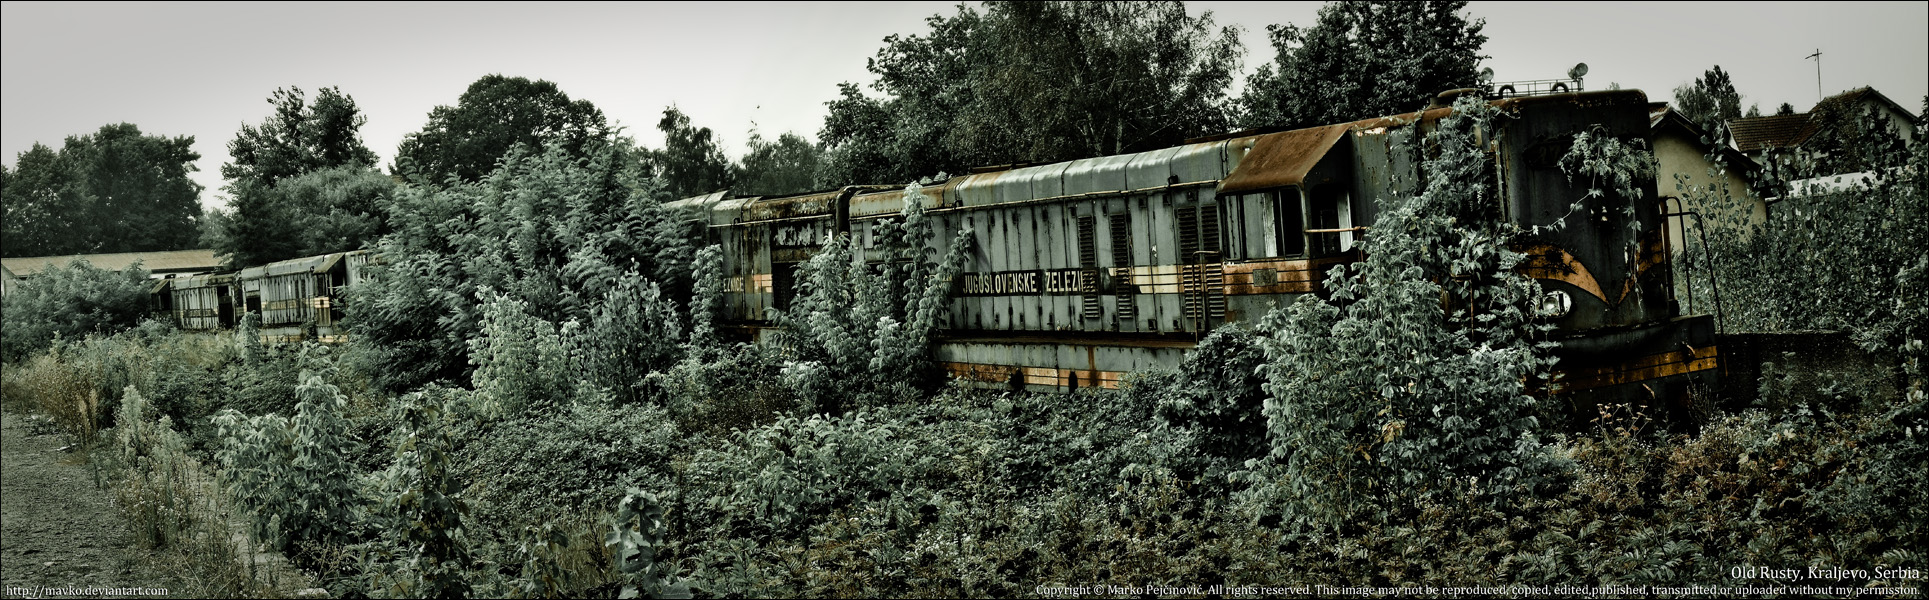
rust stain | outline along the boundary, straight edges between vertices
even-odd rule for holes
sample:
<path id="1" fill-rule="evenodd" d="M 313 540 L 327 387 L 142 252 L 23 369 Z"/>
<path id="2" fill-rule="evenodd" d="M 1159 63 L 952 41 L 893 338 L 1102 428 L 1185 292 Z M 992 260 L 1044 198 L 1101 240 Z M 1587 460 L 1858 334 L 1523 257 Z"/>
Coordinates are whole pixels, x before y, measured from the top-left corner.
<path id="1" fill-rule="evenodd" d="M 829 216 L 834 214 L 839 196 L 844 192 L 837 190 L 793 196 L 755 200 L 746 205 L 742 212 L 744 221 L 757 221 L 817 216 Z"/>
<path id="2" fill-rule="evenodd" d="M 1325 269 L 1333 265 L 1358 261 L 1360 257 L 1357 251 L 1345 254 L 1314 259 L 1257 261 L 1224 264 L 1225 282 L 1224 295 L 1299 294 L 1316 292 L 1324 286 Z M 1272 270 L 1274 283 L 1267 285 L 1255 283 L 1254 272 L 1259 270 Z"/>
<path id="3" fill-rule="evenodd" d="M 1594 277 L 1578 259 L 1563 249 L 1549 245 L 1535 245 L 1521 250 L 1528 258 L 1518 268 L 1521 273 L 1533 278 L 1562 281 L 1570 284 L 1596 297 L 1606 303 L 1613 304 L 1619 300 L 1610 301 Z"/>
<path id="4" fill-rule="evenodd" d="M 1126 373 L 1117 371 L 1104 371 L 1096 369 L 1065 369 L 1034 367 L 1025 367 L 958 362 L 946 362 L 942 365 L 952 378 L 983 383 L 1000 384 L 1008 383 L 1017 377 L 1020 384 L 1061 388 L 1071 388 L 1075 379 L 1081 387 L 1097 386 L 1108 389 L 1118 389 Z"/>
<path id="5" fill-rule="evenodd" d="M 1312 169 L 1351 128 L 1352 124 L 1341 124 L 1269 134 L 1260 136 L 1242 156 L 1236 168 L 1221 181 L 1217 189 L 1220 194 L 1226 194 L 1296 185 L 1300 184 Z"/>
<path id="6" fill-rule="evenodd" d="M 1716 347 L 1711 346 L 1692 350 L 1686 349 L 1641 357 L 1621 364 L 1564 371 L 1557 369 L 1563 376 L 1558 393 L 1568 393 L 1637 382 L 1712 369 L 1718 365 L 1719 352 Z"/>

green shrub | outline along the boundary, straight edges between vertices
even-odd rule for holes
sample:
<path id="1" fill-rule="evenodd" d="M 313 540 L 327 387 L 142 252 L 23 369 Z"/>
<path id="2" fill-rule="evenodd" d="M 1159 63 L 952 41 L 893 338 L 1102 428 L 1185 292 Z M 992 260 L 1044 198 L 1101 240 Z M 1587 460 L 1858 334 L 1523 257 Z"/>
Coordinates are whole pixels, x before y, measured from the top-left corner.
<path id="1" fill-rule="evenodd" d="M 902 221 L 888 219 L 874 226 L 883 262 L 868 265 L 849 235 L 835 236 L 822 250 L 797 267 L 797 293 L 779 319 L 779 342 L 789 355 L 782 375 L 810 411 L 836 413 L 855 408 L 893 404 L 934 388 L 940 376 L 930 359 L 933 336 L 942 320 L 953 277 L 961 270 L 973 236 L 962 232 L 952 237 L 953 243 L 940 263 L 932 262 L 926 241 L 934 238 L 923 211 L 928 199 L 916 184 L 906 190 Z"/>
<path id="2" fill-rule="evenodd" d="M 249 418 L 229 408 L 213 418 L 224 444 L 219 453 L 224 481 L 238 502 L 252 515 L 251 524 L 256 538 L 307 564 L 349 541 L 352 515 L 361 507 L 353 480 L 356 473 L 350 460 L 359 442 L 348 435 L 349 424 L 342 414 L 347 400 L 336 387 L 323 379 L 334 371 L 326 348 L 311 343 L 302 350 L 301 362 L 305 363 L 296 392 L 299 399 L 292 420 L 272 413 Z"/>
<path id="3" fill-rule="evenodd" d="M 1329 272 L 1330 301 L 1310 294 L 1264 318 L 1260 343 L 1268 358 L 1265 408 L 1273 451 L 1267 459 L 1252 461 L 1242 479 L 1252 485 L 1243 497 L 1260 511 L 1281 517 L 1293 527 L 1334 527 L 1356 519 L 1392 520 L 1426 498 L 1474 493 L 1501 501 L 1517 494 L 1534 494 L 1559 471 L 1539 438 L 1541 410 L 1528 385 L 1546 380 L 1552 362 L 1534 339 L 1538 283 L 1512 270 L 1524 257 L 1506 246 L 1517 232 L 1501 221 L 1459 219 L 1493 193 L 1475 176 L 1485 156 L 1477 132 L 1491 129 L 1487 105 L 1464 97 L 1426 142 L 1439 151 L 1421 170 L 1430 177 L 1421 195 L 1380 199 L 1375 229 L 1359 243 L 1365 259 Z M 1621 160 L 1597 156 L 1589 164 L 1614 164 Z M 1587 140 L 1576 140 L 1576 154 L 1589 147 Z"/>
<path id="4" fill-rule="evenodd" d="M 371 524 L 379 533 L 376 540 L 356 545 L 358 578 L 363 590 L 372 597 L 409 598 L 469 598 L 477 574 L 466 527 L 470 507 L 454 477 L 449 428 L 461 413 L 475 412 L 467 392 L 431 387 L 404 397 L 406 425 L 397 444 L 394 464 L 371 479 L 368 491 L 381 502 L 371 513 Z"/>
<path id="5" fill-rule="evenodd" d="M 550 521 L 561 522 L 569 517 L 615 506 L 626 488 L 664 489 L 669 484 L 671 459 L 683 440 L 667 411 L 657 406 L 582 404 L 475 425 L 456 424 L 456 455 L 462 457 L 452 465 L 452 476 L 465 485 L 477 531 L 514 533 L 526 526 Z"/>
<path id="6" fill-rule="evenodd" d="M 124 392 L 119 410 L 121 425 L 117 427 L 110 470 L 117 502 L 123 509 L 139 543 L 148 548 L 169 548 L 179 543 L 195 524 L 195 519 L 205 517 L 195 511 L 199 471 L 198 464 L 187 456 L 185 444 L 164 415 L 151 421 L 149 407 L 138 391 L 130 387 Z"/>
<path id="7" fill-rule="evenodd" d="M 683 319 L 673 302 L 663 294 L 658 285 L 636 274 L 619 277 L 592 310 L 586 326 L 580 328 L 568 342 L 578 363 L 577 373 L 604 394 L 624 403 L 640 403 L 648 394 L 645 381 L 650 373 L 667 369 L 683 356 L 685 335 L 681 323 Z"/>
<path id="8" fill-rule="evenodd" d="M 632 309 L 654 316 L 646 306 L 609 306 L 611 294 L 646 294 L 647 284 L 623 282 L 637 275 L 658 285 L 661 298 L 679 305 L 689 296 L 692 230 L 689 221 L 669 213 L 653 196 L 657 184 L 642 177 L 626 140 L 590 142 L 579 156 L 553 148 L 541 153 L 513 151 L 486 180 L 445 187 L 405 186 L 397 188 L 387 216 L 392 232 L 384 237 L 381 251 L 388 261 L 351 295 L 346 322 L 353 332 L 389 354 L 395 368 L 379 374 L 377 386 L 396 393 L 434 381 L 463 382 L 471 380 L 470 341 L 479 337 L 483 324 L 482 305 L 494 300 L 495 294 L 478 294 L 485 288 L 524 303 L 526 313 L 557 325 L 575 320 L 592 327 L 600 307 L 619 321 L 633 318 Z M 606 340 L 614 345 L 662 342 L 664 330 L 651 326 L 646 337 Z"/>
<path id="9" fill-rule="evenodd" d="M 605 544 L 614 560 L 612 568 L 622 586 L 619 597 L 678 598 L 691 598 L 687 585 L 678 584 L 674 572 L 662 564 L 659 551 L 665 543 L 667 528 L 664 523 L 664 512 L 655 495 L 633 488 L 620 500 Z"/>
<path id="10" fill-rule="evenodd" d="M 49 347 L 58 339 L 76 340 L 91 334 L 111 334 L 136 326 L 148 312 L 151 281 L 146 270 L 136 263 L 118 272 L 94 267 L 84 259 L 77 258 L 64 266 L 47 268 L 22 281 L 4 299 L 4 310 L 0 312 L 0 356 L 9 361 L 19 360 Z"/>
<path id="11" fill-rule="evenodd" d="M 561 328 L 528 312 L 526 302 L 505 296 L 493 295 L 482 305 L 483 321 L 478 337 L 471 340 L 471 362 L 475 367 L 472 380 L 477 399 L 484 403 L 492 414 L 514 416 L 526 410 L 547 409 L 572 404 L 583 390 L 565 339 L 574 337 L 577 323 L 565 323 Z"/>
<path id="12" fill-rule="evenodd" d="M 1765 220 L 1754 217 L 1754 202 L 1735 190 L 1678 184 L 1683 201 L 1701 208 L 1706 241 L 1686 244 L 1677 269 L 1684 295 L 1693 294 L 1698 312 L 1711 313 L 1718 294 L 1724 331 L 1779 331 L 1832 330 L 1853 332 L 1870 348 L 1900 349 L 1911 339 L 1926 339 L 1929 326 L 1921 299 L 1929 287 L 1924 278 L 1924 256 L 1929 256 L 1929 130 L 1918 122 L 1913 143 L 1906 144 L 1886 116 L 1842 115 L 1819 135 L 1840 137 L 1845 144 L 1829 154 L 1773 154 L 1765 158 L 1764 168 L 1754 172 L 1759 194 L 1770 201 Z M 1719 153 L 1707 157 L 1720 174 L 1733 167 Z"/>
<path id="13" fill-rule="evenodd" d="M 660 395 L 681 430 L 693 433 L 724 434 L 736 429 L 748 429 L 759 426 L 794 410 L 799 406 L 795 391 L 784 384 L 778 373 L 782 367 L 779 351 L 759 344 L 738 344 L 730 347 L 693 348 L 686 357 L 665 371 L 648 374 L 645 382 Z"/>

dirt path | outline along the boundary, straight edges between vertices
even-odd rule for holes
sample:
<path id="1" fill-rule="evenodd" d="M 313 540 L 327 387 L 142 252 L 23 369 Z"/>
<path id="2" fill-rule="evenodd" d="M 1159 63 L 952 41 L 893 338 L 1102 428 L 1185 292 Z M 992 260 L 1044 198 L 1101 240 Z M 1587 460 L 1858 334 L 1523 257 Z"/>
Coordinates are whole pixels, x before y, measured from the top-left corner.
<path id="1" fill-rule="evenodd" d="M 81 454 L 60 450 L 66 443 L 61 435 L 37 434 L 29 425 L 29 416 L 6 412 L 0 418 L 0 495 L 0 595 L 11 598 L 43 595 L 41 588 L 168 588 L 168 578 L 142 572 L 137 553 L 108 494 L 95 486 L 93 475 Z M 142 593 L 135 590 L 109 591 L 106 596 L 123 596 Z"/>

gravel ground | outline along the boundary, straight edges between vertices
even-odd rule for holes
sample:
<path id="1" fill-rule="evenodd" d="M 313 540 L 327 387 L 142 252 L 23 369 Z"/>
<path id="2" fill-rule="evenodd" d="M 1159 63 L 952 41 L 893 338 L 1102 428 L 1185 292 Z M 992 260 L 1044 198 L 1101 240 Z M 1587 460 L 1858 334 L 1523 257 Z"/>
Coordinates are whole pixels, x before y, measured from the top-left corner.
<path id="1" fill-rule="evenodd" d="M 139 561 L 141 551 L 133 545 L 108 494 L 95 486 L 94 477 L 82 453 L 61 449 L 68 444 L 64 437 L 29 423 L 34 417 L 6 412 L 0 418 L 0 517 L 0 593 L 9 598 L 44 596 L 46 588 L 109 588 L 95 597 L 135 596 L 151 590 L 133 590 L 124 588 L 168 588 L 168 578 L 144 572 Z"/>

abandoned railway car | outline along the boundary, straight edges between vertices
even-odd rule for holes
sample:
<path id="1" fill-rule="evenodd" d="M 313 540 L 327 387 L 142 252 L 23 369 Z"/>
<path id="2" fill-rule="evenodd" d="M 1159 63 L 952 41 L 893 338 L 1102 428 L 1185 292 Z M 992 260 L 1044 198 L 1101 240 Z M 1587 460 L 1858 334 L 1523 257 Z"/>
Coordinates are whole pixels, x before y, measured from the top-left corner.
<path id="1" fill-rule="evenodd" d="M 242 314 L 260 314 L 260 334 L 266 342 L 296 342 L 310 339 L 327 342 L 340 341 L 344 333 L 339 326 L 342 313 L 338 299 L 345 288 L 360 281 L 374 256 L 370 251 L 355 251 L 300 258 L 244 269 L 236 273 L 199 275 L 162 280 L 153 291 L 158 312 L 172 315 L 178 327 L 194 331 L 233 328 Z"/>
<path id="2" fill-rule="evenodd" d="M 1302 294 L 1319 293 L 1327 267 L 1360 259 L 1353 243 L 1371 233 L 1377 196 L 1415 192 L 1421 161 L 1403 135 L 1428 130 L 1451 111 L 1442 104 L 1411 114 L 1292 131 L 1226 136 L 1155 151 L 973 173 L 922 187 L 935 235 L 928 245 L 940 253 L 961 230 L 976 239 L 964 273 L 958 275 L 937 357 L 953 376 L 984 385 L 1063 391 L 1084 386 L 1115 387 L 1130 370 L 1173 365 L 1212 328 L 1252 320 Z M 1536 232 L 1515 243 L 1530 258 L 1522 272 L 1541 281 L 1557 330 L 1563 395 L 1586 400 L 1679 398 L 1689 386 L 1717 384 L 1713 322 L 1706 315 L 1682 315 L 1674 300 L 1663 212 L 1652 181 L 1641 184 L 1640 202 L 1559 228 L 1548 227 L 1584 194 L 1555 164 L 1582 130 L 1641 141 L 1649 137 L 1647 99 L 1640 91 L 1606 91 L 1495 100 L 1504 114 L 1490 134 L 1497 216 Z M 762 337 L 794 291 L 794 269 L 834 235 L 849 235 L 868 248 L 873 224 L 900 213 L 906 186 L 856 186 L 832 191 L 775 197 L 734 197 L 725 191 L 671 203 L 702 223 L 725 254 L 725 321 L 750 338 Z"/>

